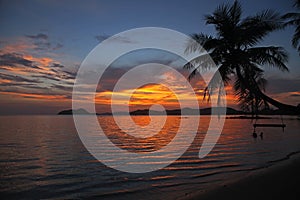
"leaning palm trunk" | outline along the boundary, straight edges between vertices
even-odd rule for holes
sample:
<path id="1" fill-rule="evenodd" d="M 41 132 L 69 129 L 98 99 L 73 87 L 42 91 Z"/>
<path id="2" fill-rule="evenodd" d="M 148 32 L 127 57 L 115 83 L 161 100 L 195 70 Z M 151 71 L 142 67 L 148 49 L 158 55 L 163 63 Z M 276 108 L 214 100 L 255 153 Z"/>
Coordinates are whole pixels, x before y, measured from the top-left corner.
<path id="1" fill-rule="evenodd" d="M 299 108 L 296 106 L 285 104 L 278 101 L 268 96 L 261 91 L 259 91 L 259 94 L 263 100 L 274 106 L 279 109 L 284 111 L 288 111 L 290 113 L 295 113 L 295 114 L 299 113 Z"/>
<path id="2" fill-rule="evenodd" d="M 263 92 L 264 89 L 265 91 L 264 85 L 260 84 L 260 81 L 262 81 L 262 79 L 259 74 L 256 74 L 251 76 L 246 79 L 245 78 L 241 73 L 240 68 L 236 68 L 236 72 L 239 78 L 238 77 L 240 84 L 244 87 L 245 87 L 243 91 L 243 88 L 242 90 L 240 85 L 236 86 L 235 90 L 240 90 L 240 94 L 239 92 L 238 95 L 245 93 L 248 98 L 249 94 L 252 98 L 249 98 L 250 101 L 254 101 L 256 105 L 255 105 L 253 110 L 257 111 L 259 110 L 260 102 L 259 104 L 260 100 L 264 104 L 266 108 L 269 108 L 269 104 L 270 104 L 282 111 L 287 111 L 287 113 L 299 113 L 299 108 L 295 106 L 287 104 L 282 103 L 270 97 Z M 242 96 L 240 99 L 245 101 L 243 102 L 247 102 L 247 99 L 245 100 Z M 252 72 L 247 72 L 250 73 Z"/>

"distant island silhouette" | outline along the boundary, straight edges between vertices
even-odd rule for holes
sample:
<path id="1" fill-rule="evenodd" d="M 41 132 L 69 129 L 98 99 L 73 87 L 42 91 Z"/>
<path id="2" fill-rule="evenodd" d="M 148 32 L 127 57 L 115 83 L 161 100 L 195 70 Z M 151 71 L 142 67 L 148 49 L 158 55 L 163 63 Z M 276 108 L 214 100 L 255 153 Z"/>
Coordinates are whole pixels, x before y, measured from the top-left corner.
<path id="1" fill-rule="evenodd" d="M 70 115 L 75 114 L 88 115 L 92 113 L 90 113 L 84 109 L 82 108 L 79 109 L 75 110 L 70 109 L 61 111 L 58 113 L 56 114 L 61 115 Z"/>
<path id="2" fill-rule="evenodd" d="M 168 110 L 164 111 L 160 111 L 150 110 L 150 114 L 153 115 L 166 115 L 164 114 L 171 115 L 211 115 L 212 113 L 212 109 L 210 106 L 209 108 L 197 109 L 188 108 L 178 109 Z M 254 116 L 249 116 L 227 117 L 230 118 L 238 118 L 242 119 L 257 118 L 261 118 L 263 117 L 256 116 L 252 113 L 234 109 L 234 108 L 229 107 L 225 108 L 220 107 L 220 108 L 216 107 L 215 110 L 218 111 L 218 109 L 226 109 L 226 115 L 252 115 Z M 297 112 L 282 110 L 276 109 L 278 110 L 263 110 L 258 112 L 257 114 L 264 115 L 297 115 Z M 91 115 L 94 113 L 91 113 L 82 108 L 74 110 L 70 109 L 61 111 L 56 114 L 61 115 L 74 115 L 72 114 L 81 115 Z M 149 109 L 143 109 L 141 110 L 139 109 L 134 111 L 130 112 L 130 115 L 135 116 L 140 116 L 149 115 Z M 113 113 L 109 112 L 105 112 L 103 113 L 97 113 L 95 114 L 100 116 L 119 115 L 125 115 L 128 113 L 124 112 L 119 112 Z"/>

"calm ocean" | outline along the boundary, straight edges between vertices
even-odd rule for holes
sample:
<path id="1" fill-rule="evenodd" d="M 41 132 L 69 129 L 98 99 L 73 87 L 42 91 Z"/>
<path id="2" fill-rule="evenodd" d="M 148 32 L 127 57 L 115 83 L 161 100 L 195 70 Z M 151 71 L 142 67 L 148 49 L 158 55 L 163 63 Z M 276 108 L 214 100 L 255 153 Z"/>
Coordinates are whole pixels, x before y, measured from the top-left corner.
<path id="1" fill-rule="evenodd" d="M 249 119 L 226 119 L 225 125 L 219 141 L 209 155 L 202 159 L 198 159 L 198 153 L 209 122 L 209 116 L 201 116 L 200 123 L 200 128 L 193 143 L 183 156 L 172 164 L 160 170 L 142 174 L 132 174 L 118 171 L 110 168 L 95 159 L 85 148 L 81 142 L 75 128 L 72 116 L 0 116 L 0 195 L 1 199 L 71 199 L 87 198 L 110 199 L 181 199 L 191 192 L 199 191 L 235 178 L 240 178 L 247 172 L 274 164 L 278 161 L 287 158 L 291 153 L 300 151 L 300 121 L 297 117 L 285 116 L 284 122 L 287 126 L 284 132 L 279 128 L 257 128 L 257 133 L 264 132 L 263 139 L 258 136 L 255 140 L 252 136 L 253 129 L 252 127 L 253 121 Z M 177 116 L 169 116 L 163 129 L 158 136 L 154 137 L 150 140 L 144 139 L 141 145 L 124 135 L 113 121 L 112 116 L 102 116 L 97 118 L 108 137 L 118 146 L 129 151 L 153 151 L 168 143 L 175 135 L 181 118 Z M 134 116 L 134 121 L 143 126 L 148 124 L 148 116 Z M 267 122 L 282 123 L 278 116 L 271 116 L 276 119 L 264 119 L 259 122 Z M 185 120 L 190 119 L 190 126 L 195 126 L 192 119 L 198 116 L 188 116 Z M 126 117 L 118 116 L 121 121 Z M 151 132 L 148 127 L 147 131 Z"/>

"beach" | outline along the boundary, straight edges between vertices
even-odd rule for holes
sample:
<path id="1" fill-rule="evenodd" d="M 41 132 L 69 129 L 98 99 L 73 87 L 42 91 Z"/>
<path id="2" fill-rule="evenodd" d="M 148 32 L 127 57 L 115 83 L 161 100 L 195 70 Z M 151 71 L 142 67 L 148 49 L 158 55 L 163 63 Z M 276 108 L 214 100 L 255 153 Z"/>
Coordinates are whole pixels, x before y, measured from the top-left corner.
<path id="1" fill-rule="evenodd" d="M 299 187 L 300 167 L 300 153 L 289 156 L 290 157 L 285 160 L 280 161 L 271 166 L 256 170 L 250 172 L 243 177 L 235 180 L 228 181 L 223 184 L 205 191 L 195 194 L 190 194 L 187 199 L 191 200 L 195 200 L 202 199 L 200 200 L 221 199 L 229 199 L 233 200 L 238 199 L 247 199 L 251 200 L 256 199 L 298 199 L 296 198 L 300 193 Z"/>

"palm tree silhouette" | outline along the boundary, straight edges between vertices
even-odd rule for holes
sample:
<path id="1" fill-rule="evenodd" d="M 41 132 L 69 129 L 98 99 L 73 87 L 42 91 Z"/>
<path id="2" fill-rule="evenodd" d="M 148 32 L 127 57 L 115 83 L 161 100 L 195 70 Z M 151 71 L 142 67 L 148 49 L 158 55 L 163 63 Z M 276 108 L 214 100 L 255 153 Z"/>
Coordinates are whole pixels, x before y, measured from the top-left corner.
<path id="1" fill-rule="evenodd" d="M 285 23 L 286 27 L 288 25 L 296 26 L 294 27 L 296 28 L 292 39 L 292 46 L 293 44 L 294 48 L 298 48 L 297 49 L 300 54 L 300 46 L 299 42 L 300 38 L 300 13 L 298 12 L 291 12 L 293 13 L 288 13 L 283 16 L 283 19 L 288 19 L 290 20 Z M 298 9 L 299 12 L 300 6 L 300 0 L 295 0 L 295 2 L 294 7 Z"/>
<path id="2" fill-rule="evenodd" d="M 205 15 L 206 24 L 214 25 L 216 32 L 216 36 L 210 36 L 203 33 L 193 35 L 186 48 L 186 53 L 196 52 L 200 53 L 198 57 L 192 60 L 183 67 L 192 71 L 188 79 L 192 79 L 199 70 L 210 68 L 214 66 L 208 57 L 211 57 L 218 69 L 225 85 L 233 78 L 234 82 L 233 88 L 243 109 L 247 110 L 256 111 L 264 106 L 268 108 L 270 104 L 280 109 L 289 110 L 295 110 L 296 106 L 287 105 L 269 97 L 264 92 L 264 88 L 266 81 L 263 76 L 264 70 L 261 68 L 266 65 L 275 67 L 284 72 L 289 70 L 285 63 L 288 61 L 287 53 L 282 47 L 272 46 L 266 46 L 262 47 L 256 46 L 266 35 L 275 30 L 283 28 L 284 23 L 279 13 L 269 10 L 265 10 L 253 16 L 242 19 L 242 11 L 240 2 L 236 1 L 232 4 L 224 4 L 220 6 L 210 15 Z M 219 82 L 213 77 L 205 90 L 204 98 L 209 95 L 209 91 L 218 87 Z M 204 48 L 208 54 L 202 53 Z"/>

